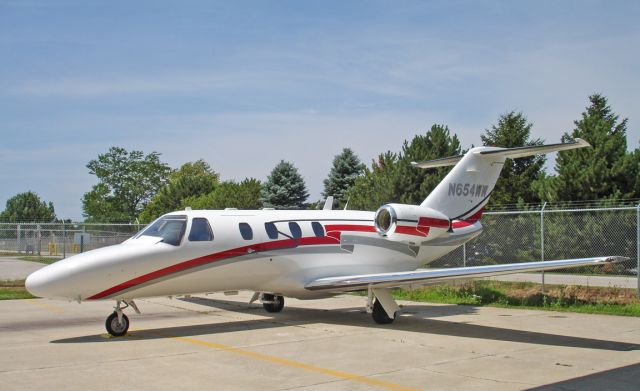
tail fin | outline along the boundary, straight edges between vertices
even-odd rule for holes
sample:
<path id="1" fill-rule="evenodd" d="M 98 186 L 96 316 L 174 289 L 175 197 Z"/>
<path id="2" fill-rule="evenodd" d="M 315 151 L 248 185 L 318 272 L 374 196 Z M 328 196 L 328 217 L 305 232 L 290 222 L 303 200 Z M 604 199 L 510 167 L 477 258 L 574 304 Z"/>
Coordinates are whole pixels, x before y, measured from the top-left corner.
<path id="1" fill-rule="evenodd" d="M 530 146 L 511 148 L 487 147 L 480 147 L 472 148 L 466 154 L 417 163 L 412 163 L 415 167 L 428 168 L 456 165 L 442 181 L 420 205 L 437 210 L 448 216 L 450 220 L 465 219 L 473 215 L 486 205 L 504 164 L 506 158 L 517 158 L 590 146 L 586 141 L 576 138 L 574 142 L 554 144 L 539 146 Z"/>

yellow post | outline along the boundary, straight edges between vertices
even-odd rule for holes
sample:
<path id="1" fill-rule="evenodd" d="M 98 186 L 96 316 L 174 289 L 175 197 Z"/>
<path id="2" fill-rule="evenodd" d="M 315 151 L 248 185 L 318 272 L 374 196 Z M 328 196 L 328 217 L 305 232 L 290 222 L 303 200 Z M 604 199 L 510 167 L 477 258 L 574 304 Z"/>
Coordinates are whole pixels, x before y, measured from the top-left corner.
<path id="1" fill-rule="evenodd" d="M 57 243 L 49 242 L 49 255 L 56 255 L 57 257 Z"/>

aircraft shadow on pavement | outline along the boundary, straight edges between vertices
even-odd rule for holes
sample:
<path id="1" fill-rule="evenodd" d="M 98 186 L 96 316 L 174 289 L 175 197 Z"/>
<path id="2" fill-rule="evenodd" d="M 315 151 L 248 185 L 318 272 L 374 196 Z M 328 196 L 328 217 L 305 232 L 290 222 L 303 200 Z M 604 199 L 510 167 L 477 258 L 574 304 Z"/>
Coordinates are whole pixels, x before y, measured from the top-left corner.
<path id="1" fill-rule="evenodd" d="M 638 379 L 640 376 L 640 364 L 633 364 L 626 366 L 604 371 L 563 381 L 528 389 L 527 391 L 555 391 L 578 390 L 638 390 Z"/>
<path id="2" fill-rule="evenodd" d="M 392 325 L 377 325 L 361 307 L 334 310 L 287 307 L 281 313 L 273 314 L 264 312 L 265 319 L 256 319 L 151 329 L 132 331 L 125 338 L 109 338 L 104 335 L 92 335 L 50 341 L 54 343 L 78 343 L 131 341 L 207 335 L 320 323 L 371 328 L 390 329 L 439 335 L 533 344 L 617 351 L 640 350 L 639 344 L 536 332 L 459 322 L 434 319 L 441 317 L 475 313 L 478 309 L 473 306 L 459 305 L 437 306 L 411 305 L 403 307 L 403 313 Z M 242 302 L 196 297 L 179 299 L 180 300 L 224 310 L 248 314 L 256 313 L 256 310 L 262 310 L 261 306 L 247 304 Z"/>

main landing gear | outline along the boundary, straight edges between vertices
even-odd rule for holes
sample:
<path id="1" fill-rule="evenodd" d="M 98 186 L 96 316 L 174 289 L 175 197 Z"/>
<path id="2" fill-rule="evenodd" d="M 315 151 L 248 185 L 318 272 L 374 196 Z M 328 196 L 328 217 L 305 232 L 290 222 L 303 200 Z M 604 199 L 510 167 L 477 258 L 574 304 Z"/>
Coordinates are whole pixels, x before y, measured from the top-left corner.
<path id="1" fill-rule="evenodd" d="M 400 308 L 399 307 L 391 295 L 389 289 L 385 288 L 373 288 L 369 285 L 368 290 L 368 295 L 366 307 L 367 312 L 371 314 L 374 321 L 379 324 L 389 324 L 393 322 Z"/>
<path id="2" fill-rule="evenodd" d="M 270 313 L 276 313 L 281 312 L 284 306 L 284 297 L 279 295 L 266 294 L 262 294 L 261 301 L 265 310 Z"/>
<path id="3" fill-rule="evenodd" d="M 140 312 L 136 305 L 133 301 L 123 301 L 117 300 L 116 305 L 114 312 L 108 316 L 106 320 L 105 325 L 107 331 L 111 336 L 116 337 L 124 336 L 127 332 L 129 328 L 129 319 L 123 312 L 124 309 L 131 306 L 138 315 Z M 124 307 L 121 306 L 124 302 Z"/>
<path id="4" fill-rule="evenodd" d="M 255 292 L 253 296 L 249 302 L 250 304 L 257 300 L 261 302 L 265 310 L 270 313 L 276 313 L 281 312 L 284 306 L 285 301 L 283 295 L 277 295 L 266 293 Z"/>

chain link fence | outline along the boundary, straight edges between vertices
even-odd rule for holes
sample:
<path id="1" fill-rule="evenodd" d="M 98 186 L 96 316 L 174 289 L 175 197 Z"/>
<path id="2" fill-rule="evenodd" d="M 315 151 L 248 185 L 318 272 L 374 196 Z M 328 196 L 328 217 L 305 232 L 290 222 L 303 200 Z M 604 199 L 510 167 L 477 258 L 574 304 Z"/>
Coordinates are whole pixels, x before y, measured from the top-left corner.
<path id="1" fill-rule="evenodd" d="M 485 229 L 480 236 L 431 263 L 431 267 L 454 267 L 578 258 L 608 255 L 618 255 L 631 258 L 626 262 L 598 267 L 582 267 L 543 273 L 525 273 L 496 277 L 502 280 L 539 282 L 544 284 L 616 286 L 637 289 L 640 295 L 640 283 L 638 254 L 640 250 L 640 205 L 634 207 L 626 206 L 621 207 L 568 209 L 542 207 L 536 210 L 485 212 L 481 221 Z M 122 242 L 141 229 L 142 225 L 132 224 L 37 223 L 0 223 L 0 252 L 6 255 L 28 254 L 64 257 L 77 253 Z"/>
<path id="2" fill-rule="evenodd" d="M 616 255 L 629 257 L 629 261 L 602 266 L 592 266 L 550 271 L 543 273 L 523 273 L 492 278 L 508 281 L 527 281 L 553 284 L 574 285 L 611 286 L 637 289 L 640 295 L 640 277 L 638 273 L 640 245 L 640 205 L 633 207 L 587 208 L 583 209 L 554 209 L 542 207 L 538 210 L 485 212 L 481 221 L 484 229 L 481 235 L 457 249 L 433 262 L 431 267 L 456 267 L 578 258 L 608 255 Z"/>
<path id="3" fill-rule="evenodd" d="M 74 223 L 0 223 L 0 251 L 5 255 L 36 255 L 56 257 L 64 257 L 93 249 L 120 243 L 127 239 L 139 230 L 143 226 L 132 224 L 96 224 Z"/>

